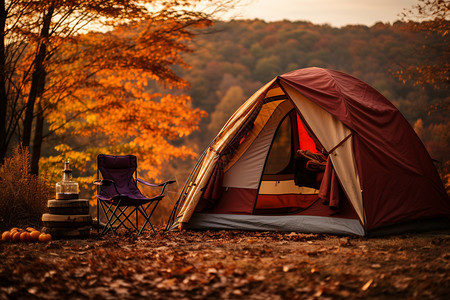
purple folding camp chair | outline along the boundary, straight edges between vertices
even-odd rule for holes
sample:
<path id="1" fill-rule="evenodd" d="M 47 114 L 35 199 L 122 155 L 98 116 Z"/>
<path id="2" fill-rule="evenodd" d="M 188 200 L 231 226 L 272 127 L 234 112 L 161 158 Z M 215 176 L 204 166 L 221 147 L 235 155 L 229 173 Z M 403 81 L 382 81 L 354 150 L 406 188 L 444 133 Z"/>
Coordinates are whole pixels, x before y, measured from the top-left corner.
<path id="1" fill-rule="evenodd" d="M 135 155 L 114 156 L 101 154 L 97 156 L 97 176 L 98 180 L 93 183 L 97 186 L 97 228 L 99 231 L 99 209 L 101 209 L 106 218 L 106 223 L 102 231 L 103 234 L 110 230 L 115 233 L 118 228 L 123 227 L 127 229 L 133 229 L 137 231 L 139 236 L 142 232 L 148 223 L 155 234 L 157 234 L 150 220 L 151 217 L 157 206 L 164 196 L 164 191 L 167 185 L 176 181 L 169 181 L 159 184 L 153 184 L 137 178 L 137 160 Z M 138 188 L 137 182 L 153 187 L 162 187 L 160 194 L 151 198 L 145 197 Z M 145 220 L 143 224 L 139 229 L 138 216 L 140 214 Z M 130 216 L 135 212 L 135 224 L 130 220 Z M 151 209 L 150 213 L 146 212 Z"/>

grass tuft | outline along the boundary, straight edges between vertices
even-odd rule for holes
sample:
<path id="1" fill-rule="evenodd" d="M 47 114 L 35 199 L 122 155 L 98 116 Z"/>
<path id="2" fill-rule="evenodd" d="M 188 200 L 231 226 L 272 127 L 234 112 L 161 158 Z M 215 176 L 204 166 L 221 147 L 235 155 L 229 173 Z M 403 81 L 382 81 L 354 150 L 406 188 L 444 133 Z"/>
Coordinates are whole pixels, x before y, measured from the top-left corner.
<path id="1" fill-rule="evenodd" d="M 20 146 L 15 148 L 12 156 L 5 159 L 4 165 L 0 165 L 0 229 L 4 230 L 13 227 L 40 226 L 41 222 L 41 218 L 46 209 L 46 204 L 51 194 L 52 189 L 49 184 L 37 176 L 30 174 L 30 156 L 28 148 Z"/>

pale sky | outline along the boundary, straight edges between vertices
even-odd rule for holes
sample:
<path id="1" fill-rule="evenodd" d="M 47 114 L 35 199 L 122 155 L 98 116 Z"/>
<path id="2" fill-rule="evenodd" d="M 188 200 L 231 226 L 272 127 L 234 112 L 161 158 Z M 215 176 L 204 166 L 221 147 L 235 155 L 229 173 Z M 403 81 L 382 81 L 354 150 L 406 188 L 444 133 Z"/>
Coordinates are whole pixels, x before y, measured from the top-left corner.
<path id="1" fill-rule="evenodd" d="M 277 21 L 285 19 L 292 21 L 302 20 L 311 22 L 315 24 L 323 24 L 327 23 L 335 27 L 339 27 L 351 24 L 360 24 L 370 26 L 380 21 L 384 23 L 392 23 L 400 19 L 400 15 L 405 8 L 409 9 L 418 3 L 418 0 L 243 0 L 241 5 L 232 13 L 238 19 L 262 19 L 268 21 Z"/>

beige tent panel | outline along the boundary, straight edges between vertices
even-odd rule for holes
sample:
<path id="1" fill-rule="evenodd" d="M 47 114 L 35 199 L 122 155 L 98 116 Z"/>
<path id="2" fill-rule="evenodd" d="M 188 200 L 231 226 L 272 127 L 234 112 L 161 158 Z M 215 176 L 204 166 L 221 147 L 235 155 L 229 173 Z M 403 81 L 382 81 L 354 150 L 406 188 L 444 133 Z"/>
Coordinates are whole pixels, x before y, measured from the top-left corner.
<path id="1" fill-rule="evenodd" d="M 347 138 L 348 139 L 335 150 L 330 156 L 332 162 L 341 184 L 359 217 L 362 223 L 365 224 L 362 198 L 362 194 L 353 151 L 352 147 L 351 138 L 347 137 L 352 133 L 342 122 L 326 111 L 308 99 L 288 85 L 282 84 L 283 87 L 289 95 L 292 100 L 299 109 L 303 117 L 322 144 L 326 151 L 330 151 Z"/>
<path id="2" fill-rule="evenodd" d="M 254 125 L 252 129 L 248 134 L 250 136 L 247 136 L 236 152 L 227 164 L 223 171 L 227 172 L 236 162 L 247 150 L 254 141 L 266 124 L 268 119 L 271 117 L 272 113 L 276 108 L 279 105 L 284 101 L 282 100 L 271 102 L 263 105 L 260 112 L 254 122 Z"/>
<path id="3" fill-rule="evenodd" d="M 356 163 L 353 150 L 352 144 L 352 137 L 350 137 L 332 153 L 329 157 L 332 162 L 341 184 L 350 200 L 362 223 L 365 224 L 364 209 L 362 199 L 362 192 L 357 171 Z"/>
<path id="4" fill-rule="evenodd" d="M 275 110 L 269 111 L 267 110 L 263 112 L 263 119 L 267 120 L 254 141 L 237 161 L 224 175 L 223 185 L 227 187 L 242 188 L 258 189 L 265 162 L 275 133 L 282 119 L 293 109 L 292 101 L 286 100 L 284 102 L 277 106 Z M 272 107 L 270 102 L 268 106 Z"/>
<path id="5" fill-rule="evenodd" d="M 259 194 L 270 195 L 275 195 L 296 194 L 317 194 L 318 190 L 313 188 L 298 186 L 295 184 L 294 180 L 284 180 L 282 181 L 262 181 L 259 190 Z"/>
<path id="6" fill-rule="evenodd" d="M 270 117 L 272 113 L 279 104 L 283 102 L 283 99 L 278 101 L 274 101 L 263 105 L 259 113 L 254 122 L 254 126 L 248 136 L 242 144 L 234 155 L 226 165 L 224 169 L 225 172 L 229 170 L 236 162 L 246 151 L 256 138 Z M 278 84 L 274 84 L 267 92 L 264 98 L 274 97 L 276 96 L 285 95 L 283 91 Z M 273 83 L 275 79 L 269 83 Z M 268 85 L 264 86 L 267 87 Z"/>
<path id="7" fill-rule="evenodd" d="M 266 95 L 266 98 L 274 97 L 276 96 L 285 95 L 285 94 L 278 84 L 276 84 L 269 90 L 268 91 Z"/>

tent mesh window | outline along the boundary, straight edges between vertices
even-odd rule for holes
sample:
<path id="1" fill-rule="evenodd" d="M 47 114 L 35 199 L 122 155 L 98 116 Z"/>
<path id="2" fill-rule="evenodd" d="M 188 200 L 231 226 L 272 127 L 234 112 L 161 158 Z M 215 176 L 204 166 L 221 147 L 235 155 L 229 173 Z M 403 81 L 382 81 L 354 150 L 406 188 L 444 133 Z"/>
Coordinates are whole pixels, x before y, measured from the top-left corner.
<path id="1" fill-rule="evenodd" d="M 268 175 L 282 174 L 293 173 L 292 166 L 292 138 L 292 127 L 291 122 L 289 117 L 287 115 L 282 122 L 277 131 L 274 139 L 265 165 L 263 174 Z"/>

